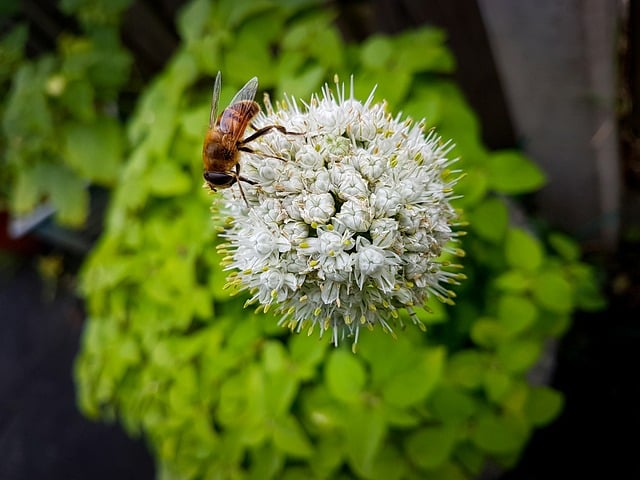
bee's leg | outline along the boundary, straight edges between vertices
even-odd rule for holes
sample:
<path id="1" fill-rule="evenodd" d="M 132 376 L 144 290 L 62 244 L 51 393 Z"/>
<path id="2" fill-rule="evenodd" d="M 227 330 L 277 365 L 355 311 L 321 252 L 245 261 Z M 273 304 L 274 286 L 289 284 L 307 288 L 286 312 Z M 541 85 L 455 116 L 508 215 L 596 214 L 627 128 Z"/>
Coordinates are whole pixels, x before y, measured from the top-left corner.
<path id="1" fill-rule="evenodd" d="M 252 123 L 251 126 L 256 131 L 248 137 L 244 139 L 237 144 L 243 145 L 248 143 L 264 135 L 269 132 L 273 129 L 275 129 L 286 135 L 301 135 L 304 133 L 298 132 L 291 132 L 286 130 L 283 126 L 277 125 L 270 125 L 260 128 L 256 128 Z"/>
<path id="2" fill-rule="evenodd" d="M 258 152 L 248 147 L 244 146 L 239 146 L 238 150 L 249 153 L 255 154 L 264 157 L 277 159 L 285 162 L 288 161 L 284 158 L 260 152 Z M 247 182 L 250 183 L 252 182 Z"/>
<path id="3" fill-rule="evenodd" d="M 258 183 L 241 176 L 240 173 L 240 165 L 236 163 L 235 170 L 235 176 L 237 181 L 236 182 L 237 184 L 242 197 L 248 208 L 250 206 L 249 205 L 245 195 L 242 187 L 241 182 L 245 182 L 254 185 Z"/>

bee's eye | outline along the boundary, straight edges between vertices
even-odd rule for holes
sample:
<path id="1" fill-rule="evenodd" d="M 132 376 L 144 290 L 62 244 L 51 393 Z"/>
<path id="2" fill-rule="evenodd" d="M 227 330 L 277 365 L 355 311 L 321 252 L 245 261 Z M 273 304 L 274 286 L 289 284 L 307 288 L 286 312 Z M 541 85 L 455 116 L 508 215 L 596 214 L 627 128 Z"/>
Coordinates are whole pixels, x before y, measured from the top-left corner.
<path id="1" fill-rule="evenodd" d="M 227 188 L 234 184 L 238 180 L 236 175 L 220 172 L 215 172 L 205 171 L 203 176 L 205 180 L 214 191 L 217 188 Z"/>

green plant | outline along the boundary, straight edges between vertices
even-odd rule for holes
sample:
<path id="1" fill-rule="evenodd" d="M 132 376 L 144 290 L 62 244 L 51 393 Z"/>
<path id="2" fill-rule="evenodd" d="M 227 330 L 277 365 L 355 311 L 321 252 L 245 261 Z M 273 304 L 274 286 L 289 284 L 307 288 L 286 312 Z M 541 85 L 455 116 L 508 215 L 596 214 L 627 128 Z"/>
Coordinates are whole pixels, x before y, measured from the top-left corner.
<path id="1" fill-rule="evenodd" d="M 477 121 L 454 84 L 444 77 L 454 66 L 440 31 L 426 28 L 393 36 L 374 36 L 360 45 L 345 45 L 332 22 L 332 13 L 313 2 L 250 2 L 193 0 L 177 20 L 183 44 L 142 97 L 127 129 L 131 150 L 114 192 L 104 234 L 84 266 L 82 287 L 90 314 L 76 366 L 79 405 L 88 417 L 120 421 L 130 434 L 144 435 L 157 460 L 159 478 L 468 478 L 479 474 L 489 459 L 507 467 L 515 462 L 533 430 L 551 421 L 563 406 L 559 392 L 527 382 L 527 372 L 536 364 L 548 340 L 563 335 L 576 308 L 598 308 L 600 301 L 591 268 L 579 262 L 579 248 L 567 237 L 552 233 L 546 242 L 510 220 L 506 196 L 539 189 L 544 177 L 534 165 L 516 151 L 489 152 L 480 144 Z M 426 334 L 412 327 L 393 338 L 380 332 L 363 332 L 357 354 L 327 345 L 329 340 L 293 334 L 276 326 L 277 318 L 242 309 L 246 297 L 231 297 L 222 288 L 226 280 L 215 248 L 217 231 L 208 211 L 212 197 L 202 187 L 200 149 L 208 118 L 212 78 L 219 69 L 225 73 L 222 104 L 250 77 L 257 74 L 263 87 L 280 99 L 282 91 L 305 98 L 336 72 L 346 79 L 353 72 L 359 99 L 378 83 L 377 98 L 387 98 L 391 111 L 403 111 L 436 127 L 443 138 L 453 138 L 466 177 L 459 183 L 457 204 L 467 212 L 470 233 L 464 240 L 466 282 L 457 291 L 457 306 L 447 309 L 435 301 L 417 312 L 428 327 Z"/>
<path id="2" fill-rule="evenodd" d="M 44 201 L 49 201 L 55 209 L 57 220 L 69 226 L 82 226 L 88 211 L 89 194 L 86 187 L 90 184 L 112 186 L 121 167 L 124 145 L 124 133 L 117 115 L 117 94 L 128 79 L 131 58 L 119 42 L 118 22 L 121 13 L 131 0 L 105 1 L 64 0 L 60 5 L 63 12 L 78 19 L 83 34 L 64 33 L 60 37 L 56 52 L 45 54 L 33 60 L 25 59 L 24 50 L 28 32 L 21 24 L 5 36 L 0 45 L 0 56 L 3 60 L 0 72 L 0 84 L 9 88 L 1 106 L 2 123 L 0 176 L 3 186 L 0 192 L 0 204 L 16 215 L 28 213 Z"/>

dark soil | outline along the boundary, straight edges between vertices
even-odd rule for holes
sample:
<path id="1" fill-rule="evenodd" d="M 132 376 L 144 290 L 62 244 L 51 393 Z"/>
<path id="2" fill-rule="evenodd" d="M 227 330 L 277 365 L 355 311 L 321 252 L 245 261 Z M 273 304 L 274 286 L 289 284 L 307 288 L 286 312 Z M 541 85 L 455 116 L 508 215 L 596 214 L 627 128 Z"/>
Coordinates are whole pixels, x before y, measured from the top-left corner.
<path id="1" fill-rule="evenodd" d="M 79 303 L 62 278 L 55 292 L 52 285 L 44 284 L 32 258 L 20 259 L 3 256 L 0 265 L 0 479 L 5 480 L 73 480 L 152 479 L 154 475 L 153 462 L 144 445 L 127 437 L 119 427 L 91 422 L 81 416 L 75 405 L 75 392 L 72 375 L 72 363 L 77 352 L 83 321 L 83 314 Z"/>

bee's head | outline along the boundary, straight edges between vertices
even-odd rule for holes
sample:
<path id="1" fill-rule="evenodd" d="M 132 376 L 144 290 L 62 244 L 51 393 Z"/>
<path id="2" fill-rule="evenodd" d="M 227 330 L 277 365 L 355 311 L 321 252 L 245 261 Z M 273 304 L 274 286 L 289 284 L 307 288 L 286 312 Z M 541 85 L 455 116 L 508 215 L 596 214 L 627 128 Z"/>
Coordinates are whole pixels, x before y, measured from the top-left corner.
<path id="1" fill-rule="evenodd" d="M 205 171 L 203 175 L 205 180 L 208 184 L 210 188 L 214 191 L 232 186 L 236 182 L 238 177 L 233 173 L 232 173 Z"/>

